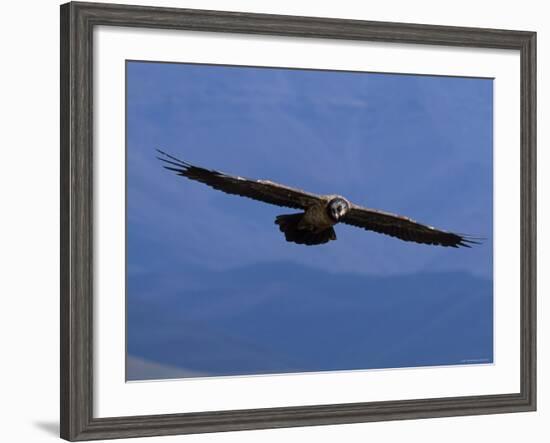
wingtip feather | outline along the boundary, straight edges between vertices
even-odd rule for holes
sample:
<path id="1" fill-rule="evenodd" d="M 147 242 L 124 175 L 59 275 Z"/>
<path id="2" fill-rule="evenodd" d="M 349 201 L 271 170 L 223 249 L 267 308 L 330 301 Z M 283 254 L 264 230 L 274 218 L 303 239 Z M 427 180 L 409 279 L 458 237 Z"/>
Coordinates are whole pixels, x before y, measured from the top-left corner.
<path id="1" fill-rule="evenodd" d="M 158 148 L 156 148 L 156 151 L 168 158 L 165 158 L 157 156 L 157 160 L 158 159 L 165 162 L 188 168 L 193 166 L 191 164 L 176 157 Z"/>
<path id="2" fill-rule="evenodd" d="M 456 245 L 469 248 L 473 247 L 470 245 L 479 245 L 484 244 L 482 240 L 486 240 L 485 238 L 472 236 L 463 234 L 458 234 L 460 237 L 460 241 Z"/>

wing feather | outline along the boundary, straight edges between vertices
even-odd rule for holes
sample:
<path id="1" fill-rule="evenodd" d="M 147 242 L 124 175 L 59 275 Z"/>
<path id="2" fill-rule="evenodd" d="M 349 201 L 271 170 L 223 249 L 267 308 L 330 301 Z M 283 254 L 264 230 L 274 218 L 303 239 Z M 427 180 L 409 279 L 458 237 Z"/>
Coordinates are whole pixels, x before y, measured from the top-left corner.
<path id="1" fill-rule="evenodd" d="M 180 160 L 175 157 L 160 150 L 156 150 L 162 155 L 157 158 L 165 163 L 164 168 L 175 172 L 179 175 L 205 184 L 215 189 L 226 193 L 249 198 L 275 205 L 299 209 L 304 209 L 322 200 L 321 196 L 290 187 L 267 180 L 257 180 L 231 175 L 218 171 L 195 166 L 187 162 Z"/>
<path id="2" fill-rule="evenodd" d="M 470 244 L 480 244 L 471 237 L 437 229 L 433 227 L 419 223 L 407 217 L 372 209 L 361 207 L 356 205 L 352 205 L 351 209 L 340 221 L 344 223 L 383 234 L 398 238 L 402 240 L 431 245 L 437 245 L 456 248 L 461 247 L 471 247 Z"/>

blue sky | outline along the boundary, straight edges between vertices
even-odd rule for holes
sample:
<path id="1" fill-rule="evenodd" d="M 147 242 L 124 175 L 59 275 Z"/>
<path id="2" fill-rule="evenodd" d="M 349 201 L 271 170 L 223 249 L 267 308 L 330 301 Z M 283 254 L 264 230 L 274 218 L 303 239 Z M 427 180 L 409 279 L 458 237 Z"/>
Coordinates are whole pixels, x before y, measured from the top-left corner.
<path id="1" fill-rule="evenodd" d="M 162 365 L 192 374 L 213 375 L 450 364 L 473 358 L 492 362 L 492 79 L 482 79 L 155 63 L 127 62 L 127 206 L 128 349 L 134 360 L 141 359 L 151 368 Z M 276 215 L 294 211 L 228 195 L 164 171 L 154 154 L 157 147 L 195 164 L 251 178 L 269 179 L 317 193 L 338 193 L 359 204 L 402 214 L 443 229 L 487 237 L 483 244 L 471 249 L 444 248 L 414 244 L 343 225 L 336 226 L 338 241 L 313 248 L 287 243 L 273 222 Z M 356 293 L 367 287 L 379 293 L 344 302 L 338 290 L 323 295 L 315 317 L 315 296 L 310 291 L 321 280 L 330 288 L 338 281 L 343 292 Z M 412 313 L 406 320 L 385 309 L 384 291 Z M 385 312 L 389 318 L 378 330 L 365 327 L 365 316 Z M 406 345 L 404 336 L 425 324 L 428 311 L 434 328 L 416 332 L 418 343 Z M 342 311 L 338 330 L 327 336 L 328 313 Z M 322 335 L 328 357 L 307 352 Z M 399 292 L 413 286 L 423 296 L 402 300 Z M 440 334 L 449 339 L 426 348 L 427 335 Z M 264 325 L 286 325 L 286 332 L 260 331 Z M 390 347 L 401 350 L 402 358 L 383 356 Z M 440 323 L 451 314 L 454 331 Z M 464 327 L 476 317 L 476 328 L 466 334 Z M 290 340 L 300 336 L 294 346 L 282 344 L 282 336 Z M 442 283 L 441 275 L 454 283 L 451 289 Z M 383 334 L 383 349 L 372 345 Z M 306 316 L 295 315 L 303 307 L 310 307 Z M 353 312 L 363 312 L 363 318 L 356 318 Z"/>

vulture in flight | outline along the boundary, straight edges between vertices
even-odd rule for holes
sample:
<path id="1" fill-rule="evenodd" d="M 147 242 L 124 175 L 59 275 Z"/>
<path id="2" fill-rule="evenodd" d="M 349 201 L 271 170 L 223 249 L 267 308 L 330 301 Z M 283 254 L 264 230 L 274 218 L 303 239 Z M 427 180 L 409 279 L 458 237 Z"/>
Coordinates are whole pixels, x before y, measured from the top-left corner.
<path id="1" fill-rule="evenodd" d="M 480 244 L 472 237 L 445 231 L 419 223 L 407 217 L 402 216 L 353 204 L 344 197 L 336 195 L 318 195 L 267 180 L 250 179 L 196 166 L 181 160 L 158 149 L 159 155 L 158 159 L 164 162 L 164 168 L 175 172 L 180 176 L 203 183 L 217 190 L 275 205 L 300 210 L 300 213 L 277 215 L 275 223 L 284 234 L 287 241 L 307 245 L 318 245 L 337 239 L 333 226 L 339 222 L 394 237 L 406 241 L 448 247 L 468 247 L 472 244 Z"/>

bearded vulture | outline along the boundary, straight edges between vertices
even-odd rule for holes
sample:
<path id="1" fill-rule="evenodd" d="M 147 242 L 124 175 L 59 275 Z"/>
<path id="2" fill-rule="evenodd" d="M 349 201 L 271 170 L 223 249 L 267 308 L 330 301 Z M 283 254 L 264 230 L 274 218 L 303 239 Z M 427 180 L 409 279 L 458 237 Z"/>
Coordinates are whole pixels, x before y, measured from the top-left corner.
<path id="1" fill-rule="evenodd" d="M 164 162 L 164 168 L 175 172 L 180 176 L 203 183 L 217 190 L 279 206 L 297 209 L 303 212 L 276 216 L 275 223 L 284 234 L 287 241 L 305 245 L 318 245 L 337 239 L 333 226 L 339 222 L 394 237 L 406 241 L 448 247 L 470 247 L 470 244 L 480 244 L 472 237 L 439 230 L 406 217 L 356 205 L 339 195 L 318 195 L 270 181 L 249 179 L 192 165 L 160 150 L 156 150 L 162 155 L 156 158 Z"/>

